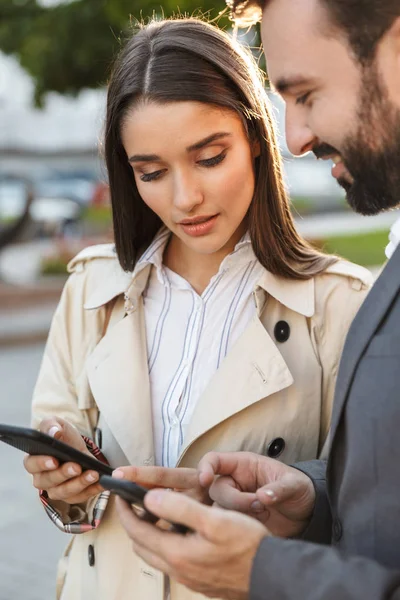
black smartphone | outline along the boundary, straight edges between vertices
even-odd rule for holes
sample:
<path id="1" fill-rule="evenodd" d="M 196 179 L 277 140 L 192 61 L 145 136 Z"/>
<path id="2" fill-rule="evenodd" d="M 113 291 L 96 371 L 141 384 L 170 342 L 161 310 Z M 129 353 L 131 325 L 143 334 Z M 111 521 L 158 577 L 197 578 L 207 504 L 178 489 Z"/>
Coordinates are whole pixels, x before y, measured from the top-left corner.
<path id="1" fill-rule="evenodd" d="M 60 463 L 73 462 L 79 464 L 83 470 L 94 470 L 100 474 L 111 475 L 114 469 L 106 464 L 89 455 L 85 454 L 66 444 L 34 429 L 14 426 L 4 424 L 0 424 L 0 441 L 5 443 L 31 455 L 41 455 L 55 457 Z"/>
<path id="2" fill-rule="evenodd" d="M 99 481 L 100 485 L 113 493 L 118 495 L 133 506 L 137 515 L 142 519 L 155 524 L 160 518 L 155 515 L 146 509 L 145 508 L 143 502 L 145 496 L 148 491 L 147 489 L 132 482 L 111 477 L 106 475 L 101 475 Z M 180 524 L 170 523 L 172 532 L 173 531 L 184 534 L 191 532 L 190 528 Z"/>

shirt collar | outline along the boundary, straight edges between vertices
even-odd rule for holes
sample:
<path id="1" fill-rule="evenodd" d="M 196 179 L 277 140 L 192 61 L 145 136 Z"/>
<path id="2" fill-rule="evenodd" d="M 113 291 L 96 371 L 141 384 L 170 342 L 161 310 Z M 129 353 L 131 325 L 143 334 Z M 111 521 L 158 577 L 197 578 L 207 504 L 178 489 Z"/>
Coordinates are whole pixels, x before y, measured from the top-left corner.
<path id="1" fill-rule="evenodd" d="M 139 259 L 133 271 L 133 280 L 147 267 L 151 265 L 156 268 L 158 278 L 162 284 L 164 283 L 166 278 L 163 266 L 163 256 L 166 246 L 169 241 L 171 234 L 167 227 L 163 226 L 158 232 L 152 242 Z"/>
<path id="2" fill-rule="evenodd" d="M 136 265 L 133 274 L 134 279 L 147 265 L 151 265 L 156 268 L 158 278 L 161 283 L 165 282 L 166 277 L 163 265 L 163 256 L 165 248 L 170 238 L 171 233 L 166 227 L 162 227 L 157 234 L 153 241 L 148 248 L 143 254 Z M 255 256 L 252 248 L 250 236 L 248 232 L 246 232 L 229 255 L 225 257 L 220 266 L 219 273 L 232 267 L 236 268 L 247 262 L 255 261 Z"/>
<path id="3" fill-rule="evenodd" d="M 400 241 L 400 216 L 394 223 L 391 227 L 389 235 L 389 243 L 385 249 L 386 258 L 390 259 L 397 247 Z"/>
<path id="4" fill-rule="evenodd" d="M 85 309 L 91 309 L 98 308 L 117 296 L 123 294 L 125 295 L 125 308 L 127 312 L 134 310 L 138 298 L 146 287 L 152 266 L 156 267 L 159 278 L 165 277 L 162 267 L 162 258 L 165 247 L 169 239 L 170 231 L 164 226 L 157 234 L 153 241 L 137 262 L 134 271 L 129 273 L 122 271 L 117 261 L 113 261 L 113 266 L 101 285 L 96 288 L 85 304 Z M 314 277 L 307 280 L 289 280 L 264 270 L 255 290 L 256 298 L 259 291 L 266 293 L 288 308 L 307 317 L 311 317 L 315 312 L 314 289 Z M 228 268 L 244 261 L 249 261 L 255 258 L 248 231 L 237 244 L 233 252 L 224 259 L 220 268 Z"/>

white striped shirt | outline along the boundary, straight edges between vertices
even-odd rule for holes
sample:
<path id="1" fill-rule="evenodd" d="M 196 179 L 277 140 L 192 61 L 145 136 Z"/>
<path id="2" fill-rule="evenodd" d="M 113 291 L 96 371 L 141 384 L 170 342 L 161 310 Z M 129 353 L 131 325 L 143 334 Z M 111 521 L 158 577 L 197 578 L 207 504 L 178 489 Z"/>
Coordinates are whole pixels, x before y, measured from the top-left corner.
<path id="1" fill-rule="evenodd" d="M 163 227 L 136 265 L 135 273 L 149 263 L 153 265 L 146 288 L 143 293 L 154 434 L 156 465 L 175 467 L 180 453 L 186 429 L 198 400 L 221 363 L 237 339 L 244 331 L 257 310 L 251 293 L 264 270 L 255 257 L 248 234 L 237 244 L 233 252 L 222 261 L 218 272 L 211 280 L 201 296 L 197 294 L 186 280 L 162 264 L 163 254 L 170 232 Z"/>

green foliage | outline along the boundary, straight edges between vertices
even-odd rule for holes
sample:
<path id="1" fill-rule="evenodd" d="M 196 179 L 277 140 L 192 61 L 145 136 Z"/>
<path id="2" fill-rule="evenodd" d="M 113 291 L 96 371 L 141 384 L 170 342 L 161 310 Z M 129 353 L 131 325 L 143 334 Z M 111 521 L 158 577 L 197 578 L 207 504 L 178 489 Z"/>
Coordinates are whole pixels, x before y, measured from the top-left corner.
<path id="1" fill-rule="evenodd" d="M 67 275 L 66 265 L 68 261 L 58 257 L 53 257 L 55 258 L 50 258 L 42 261 L 40 271 L 41 275 Z"/>
<path id="2" fill-rule="evenodd" d="M 384 251 L 388 241 L 388 230 L 378 230 L 374 232 L 361 233 L 354 235 L 332 236 L 312 243 L 321 248 L 326 252 L 338 255 L 358 264 L 368 267 L 382 265 L 386 259 Z"/>
<path id="3" fill-rule="evenodd" d="M 75 0 L 44 8 L 35 0 L 0 0 L 0 51 L 16 56 L 23 67 L 33 76 L 35 83 L 35 102 L 39 107 L 43 102 L 45 93 L 51 91 L 74 95 L 84 88 L 96 88 L 106 83 L 112 61 L 120 47 L 121 40 L 127 36 L 131 26 L 139 20 L 158 15 L 170 16 L 180 14 L 206 13 L 209 18 L 214 19 L 225 9 L 224 0 L 165 0 L 162 5 L 154 0 L 81 0 Z M 229 23 L 227 14 L 219 21 L 222 26 Z"/>

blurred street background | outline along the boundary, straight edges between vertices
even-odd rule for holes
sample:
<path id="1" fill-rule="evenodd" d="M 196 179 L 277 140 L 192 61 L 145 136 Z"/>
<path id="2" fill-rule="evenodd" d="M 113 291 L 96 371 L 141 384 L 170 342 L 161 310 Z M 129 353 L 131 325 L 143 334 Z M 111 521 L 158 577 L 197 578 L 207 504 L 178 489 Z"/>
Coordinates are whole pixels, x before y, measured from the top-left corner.
<path id="1" fill-rule="evenodd" d="M 83 246 L 112 241 L 111 219 L 106 175 L 101 156 L 102 127 L 105 110 L 105 87 L 112 59 L 135 19 L 160 13 L 160 2 L 129 0 L 0 0 L 0 383 L 0 422 L 28 425 L 31 395 L 50 322 L 66 277 L 66 264 Z M 317 161 L 310 155 L 297 160 L 289 156 L 284 139 L 284 109 L 278 98 L 269 94 L 280 133 L 279 139 L 284 160 L 286 179 L 296 220 L 302 233 L 317 246 L 368 267 L 377 273 L 385 260 L 384 252 L 390 227 L 398 216 L 397 211 L 374 217 L 360 217 L 348 210 L 342 192 L 330 175 L 330 163 Z M 67 538 L 48 521 L 22 467 L 22 454 L 2 444 L 0 452 L 0 600 L 50 600 L 54 598 L 56 563 Z M 180 12 L 192 14 L 197 8 L 214 18 L 226 7 L 223 0 L 184 0 L 179 2 Z M 239 35 L 240 40 L 254 49 L 255 55 L 259 57 L 257 29 Z M 166 17 L 178 12 L 177 0 L 167 0 L 161 4 Z M 227 15 L 223 14 L 218 21 L 221 27 L 232 31 Z"/>

